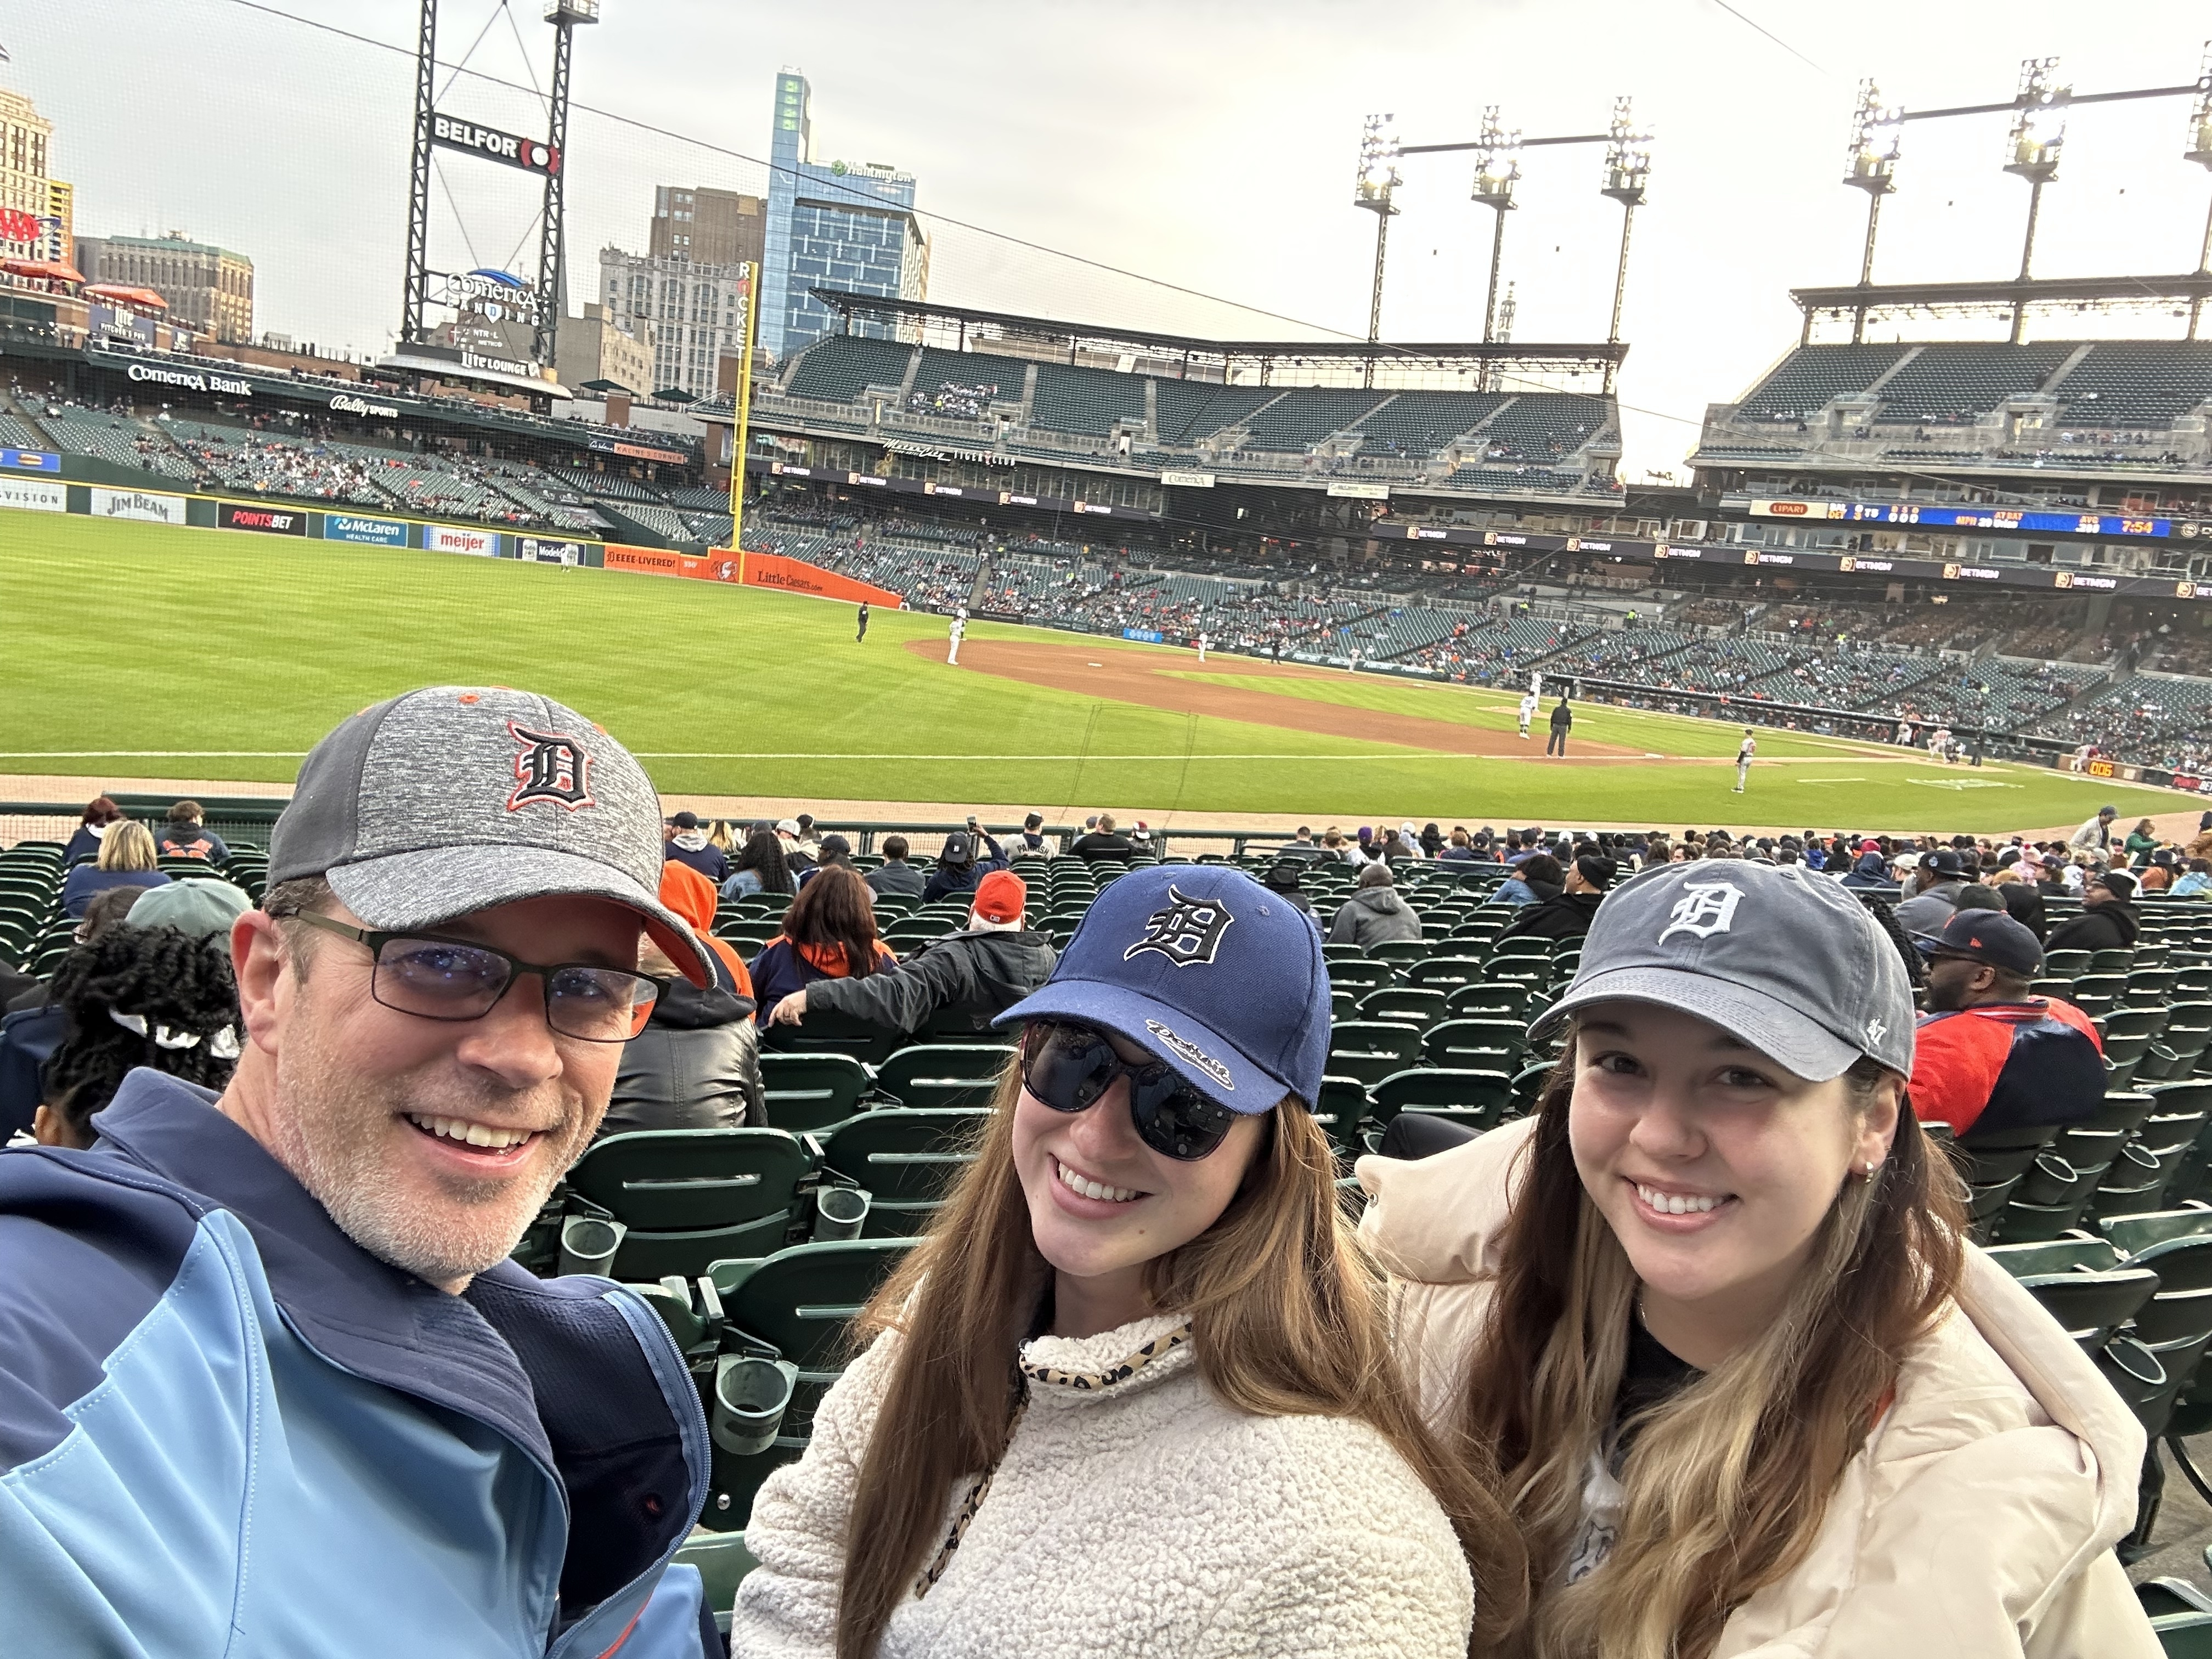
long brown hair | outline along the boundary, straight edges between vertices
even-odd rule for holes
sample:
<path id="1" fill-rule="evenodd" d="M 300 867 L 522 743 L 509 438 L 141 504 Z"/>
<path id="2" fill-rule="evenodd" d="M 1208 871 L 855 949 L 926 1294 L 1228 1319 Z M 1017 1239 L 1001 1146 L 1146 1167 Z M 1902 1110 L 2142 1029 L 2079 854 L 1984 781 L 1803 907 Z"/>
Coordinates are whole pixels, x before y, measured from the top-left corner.
<path id="1" fill-rule="evenodd" d="M 1437 1499 L 1454 1525 L 1478 1586 L 1474 1649 L 1482 1651 L 1523 1616 L 1527 1558 L 1495 1488 L 1495 1473 L 1446 1454 L 1426 1428 L 1389 1348 L 1382 1276 L 1365 1261 L 1338 1205 L 1334 1152 L 1314 1117 L 1288 1099 L 1270 1115 L 1267 1138 L 1225 1212 L 1203 1235 L 1146 1265 L 1152 1305 L 1189 1315 L 1199 1374 L 1218 1400 L 1255 1416 L 1315 1415 L 1364 1421 L 1382 1434 Z M 958 1480 L 995 1468 L 1006 1447 L 1017 1396 L 1016 1361 L 1046 1290 L 1050 1269 L 1036 1249 L 1011 1146 L 1019 1068 L 1008 1067 L 975 1151 L 931 1231 L 860 1315 L 856 1341 L 896 1328 L 903 1337 L 863 1462 L 850 1516 L 835 1650 L 838 1659 L 867 1659 L 942 1533 L 946 1504 Z"/>
<path id="2" fill-rule="evenodd" d="M 842 947 L 848 973 L 854 977 L 869 975 L 882 966 L 872 894 L 864 879 L 850 866 L 824 864 L 804 884 L 784 919 L 783 935 L 796 945 Z"/>
<path id="3" fill-rule="evenodd" d="M 1763 1336 L 1668 1402 L 1642 1415 L 1620 1475 L 1626 1496 L 1620 1535 L 1604 1565 L 1570 1587 L 1557 1583 L 1580 1522 L 1584 1474 L 1612 1417 L 1624 1366 L 1637 1280 L 1624 1249 L 1583 1187 L 1568 1139 L 1577 1042 L 1573 1031 L 1539 1099 L 1535 1132 L 1522 1152 L 1522 1184 L 1503 1231 L 1496 1287 L 1466 1380 L 1461 1424 L 1468 1439 L 1492 1449 L 1527 1546 L 1539 1590 L 1511 1651 L 1551 1659 L 1703 1659 L 1737 1604 L 1793 1569 L 1808 1552 L 1837 1483 L 1887 1402 L 1906 1352 L 1940 1320 L 1963 1273 L 1964 1216 L 1955 1178 L 1903 1103 L 1892 1151 L 1869 1180 L 1846 1179 L 1782 1312 Z M 1891 1074 L 1863 1059 L 1845 1076 L 1862 1103 Z"/>

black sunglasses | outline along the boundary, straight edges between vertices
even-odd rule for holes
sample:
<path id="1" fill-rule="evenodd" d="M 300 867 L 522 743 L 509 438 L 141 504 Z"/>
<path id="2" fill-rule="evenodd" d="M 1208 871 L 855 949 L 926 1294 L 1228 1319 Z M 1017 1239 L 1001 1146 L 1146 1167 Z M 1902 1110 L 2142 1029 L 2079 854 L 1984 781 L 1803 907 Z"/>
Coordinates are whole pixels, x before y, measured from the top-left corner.
<path id="1" fill-rule="evenodd" d="M 1128 1077 L 1131 1117 L 1139 1138 L 1147 1146 L 1170 1158 L 1190 1163 L 1206 1158 L 1219 1148 L 1237 1115 L 1194 1088 L 1167 1064 L 1154 1060 L 1134 1064 L 1124 1060 L 1104 1033 L 1089 1026 L 1058 1022 L 1030 1024 L 1023 1037 L 1023 1086 L 1043 1105 L 1064 1114 L 1079 1113 L 1098 1102 L 1119 1077 Z"/>
<path id="2" fill-rule="evenodd" d="M 483 944 L 429 935 L 362 929 L 312 912 L 296 911 L 286 917 L 365 944 L 372 953 L 371 997 L 380 1006 L 436 1021 L 465 1022 L 486 1016 L 523 974 L 537 974 L 542 983 L 547 1025 L 558 1034 L 594 1042 L 624 1042 L 641 1032 L 665 985 L 663 979 L 629 971 L 580 963 L 536 965 Z"/>

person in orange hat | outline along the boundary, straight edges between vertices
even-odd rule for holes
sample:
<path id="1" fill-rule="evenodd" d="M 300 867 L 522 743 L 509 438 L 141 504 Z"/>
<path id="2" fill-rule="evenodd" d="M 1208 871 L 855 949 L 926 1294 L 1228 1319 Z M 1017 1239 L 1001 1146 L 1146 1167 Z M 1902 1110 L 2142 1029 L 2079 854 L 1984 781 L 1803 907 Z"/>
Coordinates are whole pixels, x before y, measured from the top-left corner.
<path id="1" fill-rule="evenodd" d="M 978 884 L 966 928 L 930 942 L 891 973 L 817 981 L 783 997 L 769 1012 L 769 1023 L 798 1024 L 810 1011 L 833 1011 L 910 1033 L 940 1012 L 978 1031 L 987 1030 L 992 1018 L 1045 982 L 1058 957 L 1049 940 L 1025 927 L 1026 885 L 1022 878 L 1003 870 L 986 874 Z"/>

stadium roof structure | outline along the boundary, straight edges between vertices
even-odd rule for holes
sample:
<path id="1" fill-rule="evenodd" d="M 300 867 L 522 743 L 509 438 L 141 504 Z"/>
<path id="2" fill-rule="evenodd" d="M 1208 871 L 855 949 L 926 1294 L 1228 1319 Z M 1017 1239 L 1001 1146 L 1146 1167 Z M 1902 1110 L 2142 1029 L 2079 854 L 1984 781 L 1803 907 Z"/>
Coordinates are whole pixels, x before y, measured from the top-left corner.
<path id="1" fill-rule="evenodd" d="M 1231 341 L 1024 315 L 814 287 L 811 295 L 844 318 L 848 329 L 862 319 L 884 325 L 895 337 L 956 349 L 986 349 L 1045 361 L 1097 365 L 1103 358 L 1129 357 L 1145 372 L 1241 385 L 1370 384 L 1376 388 L 1463 388 L 1470 380 L 1600 380 L 1625 359 L 1629 346 L 1621 341 L 1576 343 L 1501 342 L 1401 343 L 1358 340 Z"/>
<path id="2" fill-rule="evenodd" d="M 2021 320 L 2029 312 L 2107 312 L 2142 310 L 2185 302 L 2191 307 L 2189 337 L 2196 337 L 2197 312 L 2212 295 L 2212 270 L 2184 273 L 1825 286 L 1792 289 L 1790 295 L 1804 314 L 1801 343 L 1811 343 L 1816 320 L 1823 317 L 1851 318 L 1856 341 L 1869 319 L 1917 312 L 1933 318 L 1960 318 L 2008 313 L 2014 319 L 2013 338 L 2021 338 Z"/>

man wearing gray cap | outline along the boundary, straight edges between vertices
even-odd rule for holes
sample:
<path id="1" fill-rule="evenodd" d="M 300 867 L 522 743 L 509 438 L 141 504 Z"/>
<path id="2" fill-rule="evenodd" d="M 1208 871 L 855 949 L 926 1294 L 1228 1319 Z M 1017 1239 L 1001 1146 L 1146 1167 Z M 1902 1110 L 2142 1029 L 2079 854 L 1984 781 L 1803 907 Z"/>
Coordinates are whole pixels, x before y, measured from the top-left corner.
<path id="1" fill-rule="evenodd" d="M 0 1528 L 11 1584 L 0 1602 L 0 1652 L 143 1651 L 171 1655 L 465 1653 L 696 1659 L 708 1650 L 697 1575 L 668 1565 L 698 1510 L 708 1475 L 706 1428 L 682 1356 L 647 1304 L 605 1279 L 536 1280 L 507 1257 L 604 1114 L 625 1042 L 649 1014 L 662 982 L 636 972 L 642 934 L 699 984 L 710 969 L 690 931 L 658 901 L 661 814 L 644 772 L 613 738 L 557 702 L 509 690 L 440 686 L 380 702 L 342 724 L 309 754 L 272 838 L 267 896 L 229 929 L 244 1043 L 222 1095 L 140 1069 L 93 1121 L 94 1147 L 0 1153 Z"/>

